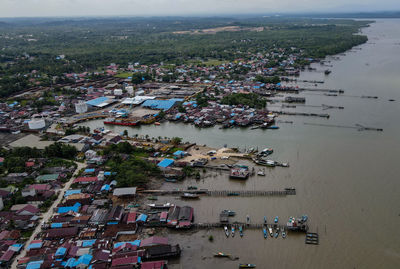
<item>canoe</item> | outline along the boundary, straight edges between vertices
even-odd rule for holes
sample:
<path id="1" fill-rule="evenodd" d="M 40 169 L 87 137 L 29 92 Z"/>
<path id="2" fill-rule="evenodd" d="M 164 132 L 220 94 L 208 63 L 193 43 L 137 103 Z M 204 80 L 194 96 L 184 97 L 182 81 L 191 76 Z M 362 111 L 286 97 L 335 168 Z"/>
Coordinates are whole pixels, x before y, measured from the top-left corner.
<path id="1" fill-rule="evenodd" d="M 226 237 L 229 237 L 229 231 L 227 226 L 224 226 L 224 229 Z"/>
<path id="2" fill-rule="evenodd" d="M 282 238 L 286 238 L 286 231 L 284 229 L 282 232 Z"/>
<path id="3" fill-rule="evenodd" d="M 279 228 L 277 228 L 275 233 L 274 236 L 276 238 L 278 238 L 279 234 Z"/>
<path id="4" fill-rule="evenodd" d="M 277 215 L 274 219 L 274 223 L 278 223 L 278 217 Z"/>
<path id="5" fill-rule="evenodd" d="M 239 264 L 239 268 L 254 268 L 257 266 L 254 264 Z"/>
<path id="6" fill-rule="evenodd" d="M 240 224 L 239 229 L 240 238 L 241 237 L 243 237 L 243 228 Z"/>
<path id="7" fill-rule="evenodd" d="M 199 197 L 199 195 L 190 193 L 183 193 L 183 195 L 181 195 L 181 198 L 188 199 L 198 199 Z"/>
<path id="8" fill-rule="evenodd" d="M 267 239 L 268 233 L 266 228 L 264 226 L 263 230 L 264 238 Z"/>
<path id="9" fill-rule="evenodd" d="M 273 237 L 273 231 L 271 227 L 269 228 L 268 229 L 271 237 Z"/>
<path id="10" fill-rule="evenodd" d="M 235 214 L 235 211 L 229 210 L 223 210 L 222 213 L 227 214 L 229 216 L 235 216 L 236 212 Z"/>
<path id="11" fill-rule="evenodd" d="M 231 232 L 232 237 L 234 237 L 235 233 L 235 227 L 233 226 L 232 225 Z"/>
<path id="12" fill-rule="evenodd" d="M 220 252 L 216 252 L 218 253 L 214 253 L 214 257 L 229 257 L 230 255 L 231 254 L 227 254 Z"/>

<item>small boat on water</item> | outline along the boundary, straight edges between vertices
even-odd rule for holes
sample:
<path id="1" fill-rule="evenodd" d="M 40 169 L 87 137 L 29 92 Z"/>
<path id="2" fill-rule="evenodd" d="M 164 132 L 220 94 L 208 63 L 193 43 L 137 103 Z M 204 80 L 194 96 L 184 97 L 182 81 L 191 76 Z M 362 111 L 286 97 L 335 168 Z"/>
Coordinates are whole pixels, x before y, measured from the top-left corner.
<path id="1" fill-rule="evenodd" d="M 231 254 L 226 254 L 222 252 L 216 252 L 218 253 L 214 253 L 214 257 L 229 257 L 230 255 Z"/>
<path id="2" fill-rule="evenodd" d="M 260 169 L 257 173 L 257 175 L 261 176 L 265 176 L 265 172 L 261 170 Z"/>
<path id="3" fill-rule="evenodd" d="M 269 167 L 275 167 L 276 166 L 276 162 L 272 160 L 266 160 L 265 165 Z"/>
<path id="4" fill-rule="evenodd" d="M 235 228 L 233 225 L 231 228 L 231 234 L 233 238 L 235 235 Z"/>
<path id="5" fill-rule="evenodd" d="M 159 126 L 161 124 L 159 122 L 155 122 L 154 125 Z"/>
<path id="6" fill-rule="evenodd" d="M 270 236 L 273 237 L 273 229 L 270 227 L 268 228 Z"/>
<path id="7" fill-rule="evenodd" d="M 280 229 L 278 228 L 277 228 L 274 235 L 275 238 L 278 238 Z"/>
<path id="8" fill-rule="evenodd" d="M 265 215 L 264 217 L 264 225 L 268 224 L 267 223 L 267 219 Z"/>
<path id="9" fill-rule="evenodd" d="M 263 229 L 264 238 L 267 239 L 268 234 L 267 229 L 265 226 Z"/>
<path id="10" fill-rule="evenodd" d="M 243 237 L 243 228 L 241 224 L 239 227 L 239 231 L 240 237 Z"/>
<path id="11" fill-rule="evenodd" d="M 239 268 L 254 268 L 257 266 L 254 264 L 239 264 Z"/>
<path id="12" fill-rule="evenodd" d="M 236 215 L 235 211 L 229 210 L 223 210 L 222 213 L 227 214 L 229 216 L 235 216 Z"/>
<path id="13" fill-rule="evenodd" d="M 277 215 L 274 219 L 274 223 L 277 224 L 278 222 L 278 217 Z"/>
<path id="14" fill-rule="evenodd" d="M 280 163 L 280 166 L 283 167 L 289 167 L 289 163 Z"/>
<path id="15" fill-rule="evenodd" d="M 166 183 L 167 182 L 171 182 L 174 183 L 178 181 L 175 179 L 165 178 Z"/>
<path id="16" fill-rule="evenodd" d="M 269 126 L 267 126 L 266 129 L 279 129 L 279 126 L 273 125 Z"/>
<path id="17" fill-rule="evenodd" d="M 162 204 L 158 204 L 152 203 L 154 204 L 147 204 L 150 208 L 155 209 L 166 209 L 171 207 L 174 206 L 173 204 L 169 203 Z"/>
<path id="18" fill-rule="evenodd" d="M 229 231 L 227 226 L 224 226 L 224 230 L 226 237 L 229 237 Z"/>
<path id="19" fill-rule="evenodd" d="M 199 189 L 195 186 L 188 186 L 187 189 L 190 190 L 196 190 Z"/>
<path id="20" fill-rule="evenodd" d="M 283 228 L 281 235 L 282 233 L 282 238 L 286 238 L 286 234 L 287 235 L 285 230 Z"/>
<path id="21" fill-rule="evenodd" d="M 248 226 L 250 223 L 250 217 L 248 214 L 246 217 L 246 222 Z"/>
<path id="22" fill-rule="evenodd" d="M 154 196 L 150 196 L 146 199 L 151 200 L 158 200 L 158 197 Z"/>
<path id="23" fill-rule="evenodd" d="M 199 195 L 191 193 L 183 193 L 183 195 L 181 195 L 181 198 L 186 199 L 198 199 L 199 197 Z"/>

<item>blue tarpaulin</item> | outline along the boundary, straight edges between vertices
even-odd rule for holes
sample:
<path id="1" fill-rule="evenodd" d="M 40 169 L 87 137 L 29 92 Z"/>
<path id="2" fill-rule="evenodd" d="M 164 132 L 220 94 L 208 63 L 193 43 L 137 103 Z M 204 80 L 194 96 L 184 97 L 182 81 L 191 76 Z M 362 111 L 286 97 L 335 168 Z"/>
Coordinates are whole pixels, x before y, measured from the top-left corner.
<path id="1" fill-rule="evenodd" d="M 94 173 L 95 171 L 95 169 L 93 168 L 91 169 L 85 169 L 84 172 L 87 173 Z"/>
<path id="2" fill-rule="evenodd" d="M 161 167 L 165 168 L 172 165 L 174 162 L 174 160 L 170 159 L 165 159 L 158 163 L 158 166 Z"/>

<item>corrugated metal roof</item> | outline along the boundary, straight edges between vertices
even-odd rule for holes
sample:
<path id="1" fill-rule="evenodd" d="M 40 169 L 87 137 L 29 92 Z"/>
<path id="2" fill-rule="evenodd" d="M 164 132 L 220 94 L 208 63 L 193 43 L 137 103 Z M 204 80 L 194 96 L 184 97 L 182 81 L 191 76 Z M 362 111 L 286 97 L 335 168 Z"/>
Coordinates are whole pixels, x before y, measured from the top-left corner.
<path id="1" fill-rule="evenodd" d="M 105 97 L 100 97 L 98 98 L 97 98 L 90 100 L 86 102 L 87 105 L 96 106 L 97 106 L 103 103 L 108 101 L 109 98 Z"/>
<path id="2" fill-rule="evenodd" d="M 174 160 L 170 159 L 165 159 L 160 162 L 158 164 L 159 167 L 163 167 L 164 168 L 169 166 L 173 164 L 174 162 Z"/>

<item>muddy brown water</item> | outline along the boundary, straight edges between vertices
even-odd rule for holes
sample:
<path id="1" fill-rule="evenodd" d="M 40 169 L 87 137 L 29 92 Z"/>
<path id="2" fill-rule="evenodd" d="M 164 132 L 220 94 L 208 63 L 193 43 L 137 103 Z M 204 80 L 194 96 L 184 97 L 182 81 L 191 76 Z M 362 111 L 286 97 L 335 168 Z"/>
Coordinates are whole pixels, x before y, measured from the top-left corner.
<path id="1" fill-rule="evenodd" d="M 290 186 L 297 188 L 297 195 L 284 197 L 204 197 L 196 201 L 183 201 L 174 197 L 160 197 L 159 201 L 172 201 L 180 205 L 190 205 L 195 207 L 195 222 L 217 222 L 220 210 L 229 209 L 236 211 L 237 215 L 233 220 L 244 221 L 246 215 L 250 215 L 252 222 L 262 223 L 264 215 L 270 220 L 279 215 L 280 223 L 285 223 L 289 216 L 308 215 L 311 230 L 320 234 L 320 246 L 305 245 L 303 235 L 289 234 L 286 239 L 264 239 L 261 230 L 246 230 L 243 239 L 238 236 L 226 238 L 222 230 L 203 230 L 196 232 L 170 232 L 169 237 L 172 242 L 180 243 L 183 249 L 182 258 L 170 261 L 171 268 L 238 268 L 238 263 L 254 263 L 259 268 L 400 268 L 400 61 L 400 19 L 388 20 L 379 20 L 362 31 L 369 36 L 369 42 L 341 55 L 330 58 L 332 67 L 323 67 L 318 64 L 312 65 L 321 70 L 329 69 L 333 71 L 328 77 L 321 72 L 302 72 L 300 79 L 325 81 L 319 88 L 345 89 L 345 93 L 338 97 L 326 96 L 320 93 L 306 92 L 299 95 L 307 97 L 307 105 L 326 105 L 344 106 L 343 110 L 323 110 L 317 107 L 297 107 L 294 111 L 331 114 L 329 119 L 301 117 L 278 117 L 282 120 L 292 120 L 294 124 L 278 123 L 280 130 L 221 129 L 217 128 L 200 129 L 184 124 L 164 123 L 160 126 L 146 126 L 128 129 L 130 135 L 139 134 L 154 136 L 180 136 L 189 141 L 216 147 L 228 146 L 244 148 L 255 147 L 259 148 L 272 147 L 275 151 L 271 159 L 291 163 L 289 168 L 266 169 L 266 177 L 256 176 L 244 181 L 229 180 L 226 172 L 209 172 L 208 176 L 198 181 L 190 178 L 181 184 L 165 183 L 163 188 L 185 188 L 190 185 L 217 190 L 275 190 Z M 304 125 L 304 122 L 351 126 L 355 124 L 383 128 L 383 132 L 363 131 L 347 128 L 339 128 Z M 236 261 L 212 258 L 212 252 L 221 251 L 240 257 Z M 102 126 L 101 120 L 83 123 L 92 128 Z M 127 128 L 107 126 L 111 130 L 121 132 Z M 378 96 L 378 99 L 360 98 L 364 95 Z M 213 243 L 208 241 L 209 234 L 214 236 Z M 298 86 L 315 87 L 304 83 Z"/>

